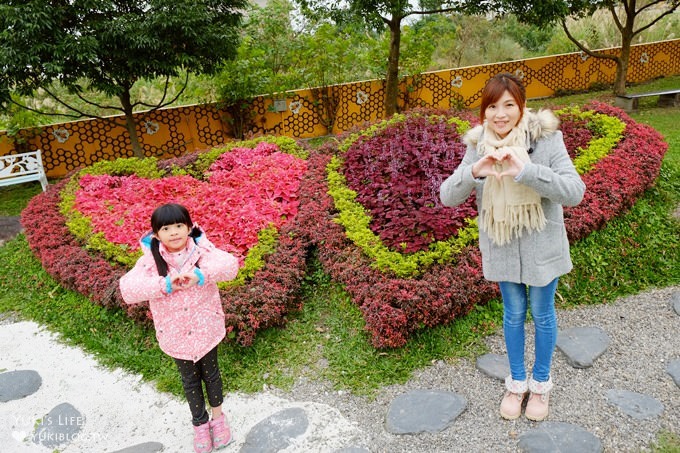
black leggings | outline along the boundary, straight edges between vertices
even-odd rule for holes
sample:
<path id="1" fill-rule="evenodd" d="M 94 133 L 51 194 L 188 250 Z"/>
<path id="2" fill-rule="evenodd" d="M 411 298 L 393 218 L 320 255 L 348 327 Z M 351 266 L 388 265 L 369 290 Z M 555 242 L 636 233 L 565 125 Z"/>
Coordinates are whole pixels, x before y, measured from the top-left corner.
<path id="1" fill-rule="evenodd" d="M 208 353 L 197 362 L 174 358 L 181 376 L 186 398 L 189 404 L 192 415 L 192 425 L 198 426 L 208 422 L 209 418 L 205 405 L 205 399 L 202 386 L 202 380 L 205 384 L 208 401 L 211 407 L 219 407 L 223 402 L 223 390 L 222 381 L 218 365 L 218 361 L 217 346 Z"/>

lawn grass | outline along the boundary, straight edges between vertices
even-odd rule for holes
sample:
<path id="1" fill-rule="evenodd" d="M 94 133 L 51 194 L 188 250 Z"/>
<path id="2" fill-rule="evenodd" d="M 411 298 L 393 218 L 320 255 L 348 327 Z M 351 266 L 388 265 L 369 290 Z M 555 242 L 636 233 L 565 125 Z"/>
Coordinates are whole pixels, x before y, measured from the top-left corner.
<path id="1" fill-rule="evenodd" d="M 288 389 L 300 377 L 328 380 L 334 388 L 370 396 L 383 386 L 407 381 L 413 372 L 438 360 L 450 362 L 485 353 L 483 337 L 495 332 L 501 327 L 502 305 L 496 300 L 449 325 L 420 331 L 401 349 L 378 351 L 371 347 L 360 312 L 343 289 L 324 273 L 313 258 L 303 288 L 304 310 L 291 316 L 286 329 L 271 329 L 260 333 L 252 346 L 245 348 L 230 344 L 220 345 L 226 391 L 256 392 L 268 386 Z M 662 133 L 670 145 L 658 181 L 632 209 L 571 248 L 575 269 L 559 281 L 560 308 L 605 303 L 651 288 L 680 284 L 680 222 L 673 215 L 680 202 L 680 108 L 657 108 L 653 100 L 645 99 L 631 116 L 637 121 L 649 124 Z M 20 235 L 0 249 L 0 312 L 15 312 L 22 318 L 33 320 L 61 333 L 66 342 L 78 345 L 97 356 L 101 363 L 135 372 L 156 383 L 159 389 L 181 395 L 181 386 L 171 359 L 158 349 L 153 330 L 129 320 L 120 310 L 108 310 L 93 304 L 82 295 L 64 289 L 45 272 L 29 250 L 24 236 Z M 0 215 L 18 215 L 30 198 L 41 191 L 38 183 L 0 188 Z M 593 99 L 612 100 L 609 92 L 595 92 L 556 98 L 529 101 L 531 107 L 581 105 Z M 631 88 L 631 92 L 663 89 L 680 86 L 680 77 L 674 77 Z M 660 437 L 654 451 L 679 451 L 678 433 L 667 433 Z"/>
<path id="2" fill-rule="evenodd" d="M 21 212 L 25 207 L 28 201 L 31 198 L 41 192 L 42 188 L 40 183 L 36 181 L 34 182 L 13 185 L 0 188 L 0 215 L 5 216 L 19 216 Z"/>

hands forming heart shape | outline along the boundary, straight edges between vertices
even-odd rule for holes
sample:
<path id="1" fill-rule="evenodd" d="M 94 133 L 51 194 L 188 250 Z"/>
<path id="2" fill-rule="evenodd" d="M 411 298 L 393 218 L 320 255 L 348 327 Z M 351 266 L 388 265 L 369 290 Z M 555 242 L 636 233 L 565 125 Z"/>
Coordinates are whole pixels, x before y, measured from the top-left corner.
<path id="1" fill-rule="evenodd" d="M 192 273 L 187 273 L 175 275 L 171 277 L 171 284 L 173 291 L 178 290 L 187 289 L 194 286 L 198 283 L 199 279 L 197 275 L 191 272 Z"/>
<path id="2" fill-rule="evenodd" d="M 498 151 L 486 155 L 479 160 L 472 166 L 472 175 L 477 178 L 491 176 L 500 179 L 505 176 L 515 177 L 521 172 L 524 167 L 524 163 L 513 153 L 509 151 L 498 150 Z"/>

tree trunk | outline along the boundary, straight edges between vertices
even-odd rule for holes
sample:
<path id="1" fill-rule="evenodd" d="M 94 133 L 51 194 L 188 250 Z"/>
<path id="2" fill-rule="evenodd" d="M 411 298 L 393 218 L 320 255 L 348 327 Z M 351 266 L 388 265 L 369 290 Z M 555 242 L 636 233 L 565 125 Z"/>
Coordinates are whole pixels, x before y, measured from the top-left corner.
<path id="1" fill-rule="evenodd" d="M 393 116 L 398 110 L 399 78 L 399 64 L 400 44 L 401 32 L 400 27 L 401 17 L 393 17 L 388 23 L 390 31 L 390 45 L 387 71 L 386 75 L 385 94 L 384 108 L 385 112 L 385 119 Z"/>
<path id="2" fill-rule="evenodd" d="M 123 92 L 119 97 L 125 116 L 125 120 L 126 128 L 129 134 L 131 144 L 134 157 L 145 158 L 144 153 L 141 147 L 137 133 L 136 124 L 133 114 L 133 110 L 130 98 L 130 94 L 129 89 Z"/>
<path id="3" fill-rule="evenodd" d="M 616 76 L 614 83 L 614 95 L 622 95 L 626 93 L 627 72 L 630 56 L 631 48 L 631 44 L 634 37 L 633 29 L 635 22 L 635 17 L 634 12 L 627 16 L 623 27 L 621 30 L 621 50 L 620 57 L 617 61 Z"/>

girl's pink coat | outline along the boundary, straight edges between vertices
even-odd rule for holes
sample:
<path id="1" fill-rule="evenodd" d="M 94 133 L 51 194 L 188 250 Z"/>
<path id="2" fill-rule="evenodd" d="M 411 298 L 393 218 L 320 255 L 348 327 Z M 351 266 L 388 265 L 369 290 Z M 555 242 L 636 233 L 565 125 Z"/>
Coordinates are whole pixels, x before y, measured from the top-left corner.
<path id="1" fill-rule="evenodd" d="M 121 278 L 120 287 L 123 299 L 128 304 L 136 304 L 148 300 L 160 348 L 171 357 L 196 362 L 221 342 L 226 333 L 225 318 L 216 282 L 232 280 L 236 277 L 238 270 L 238 259 L 232 255 L 217 248 L 203 234 L 196 245 L 197 249 L 182 269 L 183 273 L 192 272 L 197 263 L 205 279 L 203 286 L 196 285 L 188 289 L 174 291 L 166 295 L 166 279 L 158 274 L 154 259 L 147 244 L 142 239 L 142 247 L 144 254 L 130 271 Z M 160 248 L 161 254 L 168 263 L 175 262 L 161 243 Z M 185 253 L 189 253 L 195 241 L 189 237 Z M 169 275 L 178 274 L 170 265 Z"/>

